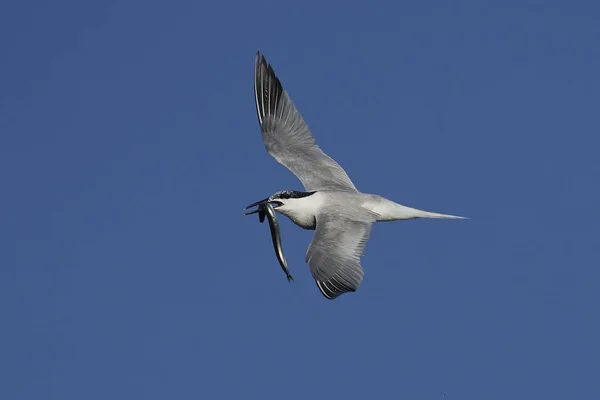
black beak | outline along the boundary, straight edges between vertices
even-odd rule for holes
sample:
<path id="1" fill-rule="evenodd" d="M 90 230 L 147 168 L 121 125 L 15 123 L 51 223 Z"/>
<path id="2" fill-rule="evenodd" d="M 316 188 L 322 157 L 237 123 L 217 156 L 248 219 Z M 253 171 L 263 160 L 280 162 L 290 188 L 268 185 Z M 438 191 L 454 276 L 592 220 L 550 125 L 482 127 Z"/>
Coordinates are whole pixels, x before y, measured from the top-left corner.
<path id="1" fill-rule="evenodd" d="M 243 210 L 246 210 L 250 208 L 255 206 L 259 206 L 260 204 L 268 202 L 269 198 L 264 199 L 251 204 L 245 207 Z M 247 215 L 253 214 L 259 211 L 259 209 L 258 209 L 251 212 L 244 214 Z"/>

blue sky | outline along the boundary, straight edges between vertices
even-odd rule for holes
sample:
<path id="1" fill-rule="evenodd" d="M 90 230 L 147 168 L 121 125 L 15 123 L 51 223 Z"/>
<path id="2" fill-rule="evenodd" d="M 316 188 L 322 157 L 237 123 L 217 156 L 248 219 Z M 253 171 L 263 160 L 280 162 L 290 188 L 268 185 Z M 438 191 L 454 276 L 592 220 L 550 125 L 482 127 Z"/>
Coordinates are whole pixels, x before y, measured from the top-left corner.
<path id="1" fill-rule="evenodd" d="M 0 8 L 0 267 L 0 377 L 1 399 L 299 399 L 337 397 L 349 399 L 596 399 L 600 390 L 599 211 L 600 6 L 591 1 L 413 2 L 166 2 L 132 1 L 3 2 Z M 412 221 L 376 224 L 362 260 L 366 277 L 359 291 L 328 302 L 318 291 L 303 258 L 312 235 L 281 217 L 283 245 L 295 282 L 288 284 L 273 254 L 267 225 L 242 216 L 241 208 L 280 189 L 303 189 L 298 180 L 263 150 L 251 92 L 255 49 L 264 51 L 323 149 L 344 167 L 358 188 L 420 209 L 469 216 L 470 221 Z"/>

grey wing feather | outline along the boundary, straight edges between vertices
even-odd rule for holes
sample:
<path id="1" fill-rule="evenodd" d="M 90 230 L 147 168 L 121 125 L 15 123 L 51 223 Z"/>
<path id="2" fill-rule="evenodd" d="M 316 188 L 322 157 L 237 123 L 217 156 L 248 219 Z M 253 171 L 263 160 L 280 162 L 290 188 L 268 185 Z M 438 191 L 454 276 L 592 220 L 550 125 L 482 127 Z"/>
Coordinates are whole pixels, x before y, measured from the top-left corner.
<path id="1" fill-rule="evenodd" d="M 292 173 L 298 177 L 307 191 L 322 190 L 333 190 L 357 192 L 356 188 L 342 167 L 334 160 L 325 154 L 315 142 L 309 128 L 284 89 L 267 60 L 257 51 L 255 60 L 254 85 L 256 107 L 263 140 L 267 151 L 281 164 L 288 168 Z"/>
<path id="2" fill-rule="evenodd" d="M 306 259 L 318 287 L 325 297 L 332 300 L 345 293 L 357 291 L 362 281 L 364 273 L 360 263 L 360 259 L 371 232 L 373 221 L 359 221 L 353 220 L 348 217 L 331 212 L 320 214 L 317 218 L 316 230 L 312 241 L 308 249 Z"/>

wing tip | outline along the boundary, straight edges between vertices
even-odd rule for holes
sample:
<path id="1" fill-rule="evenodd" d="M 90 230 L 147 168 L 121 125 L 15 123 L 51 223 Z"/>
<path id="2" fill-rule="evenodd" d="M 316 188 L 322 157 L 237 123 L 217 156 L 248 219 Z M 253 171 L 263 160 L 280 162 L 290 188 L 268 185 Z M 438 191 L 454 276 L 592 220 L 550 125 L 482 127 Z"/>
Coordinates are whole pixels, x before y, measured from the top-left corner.
<path id="1" fill-rule="evenodd" d="M 261 126 L 266 115 L 276 115 L 277 111 L 280 107 L 280 100 L 284 91 L 283 87 L 272 66 L 267 60 L 263 53 L 260 52 L 260 49 L 257 49 L 255 57 L 254 74 L 254 91 L 257 115 Z"/>
<path id="2" fill-rule="evenodd" d="M 338 285 L 340 285 L 343 287 L 340 289 L 335 287 L 335 286 L 330 280 L 326 282 L 317 280 L 315 280 L 317 286 L 324 297 L 329 300 L 334 300 L 343 294 L 348 293 L 356 292 L 356 288 L 352 288 L 337 281 Z M 332 288 L 327 287 L 328 282 L 332 287 Z"/>

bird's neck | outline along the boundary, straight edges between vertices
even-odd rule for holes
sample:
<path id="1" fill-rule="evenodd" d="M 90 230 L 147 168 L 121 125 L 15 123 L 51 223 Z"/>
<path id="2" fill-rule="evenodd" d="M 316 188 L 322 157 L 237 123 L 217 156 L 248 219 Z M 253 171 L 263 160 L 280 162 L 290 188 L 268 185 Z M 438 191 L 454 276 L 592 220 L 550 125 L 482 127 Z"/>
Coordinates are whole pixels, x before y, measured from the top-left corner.
<path id="1" fill-rule="evenodd" d="M 295 224 L 305 229 L 316 229 L 316 216 L 323 204 L 323 199 L 319 192 L 317 192 L 309 196 L 287 200 L 282 206 L 276 208 L 275 210 L 291 219 Z"/>

